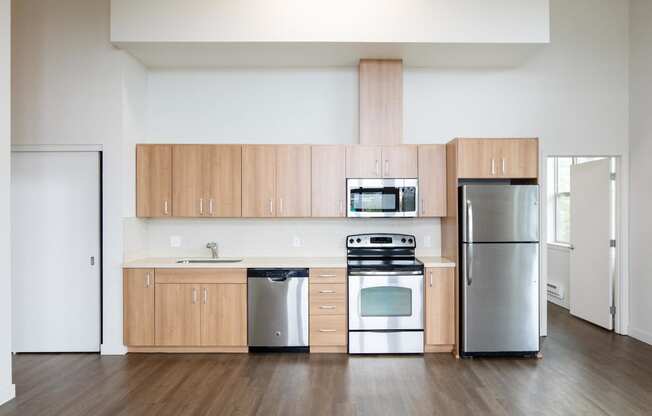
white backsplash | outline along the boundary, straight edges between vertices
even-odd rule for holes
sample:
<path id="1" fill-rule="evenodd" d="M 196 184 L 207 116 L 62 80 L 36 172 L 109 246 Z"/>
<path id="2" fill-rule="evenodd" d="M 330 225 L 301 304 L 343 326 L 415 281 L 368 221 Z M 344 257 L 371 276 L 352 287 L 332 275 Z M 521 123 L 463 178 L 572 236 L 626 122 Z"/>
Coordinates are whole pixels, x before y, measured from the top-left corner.
<path id="1" fill-rule="evenodd" d="M 317 257 L 344 256 L 346 254 L 345 239 L 347 235 L 378 232 L 411 234 L 417 237 L 417 254 L 424 256 L 438 256 L 441 252 L 441 231 L 439 219 L 147 219 L 128 218 L 124 220 L 125 230 L 125 260 L 147 257 L 209 256 L 211 252 L 205 248 L 207 241 L 217 241 L 220 257 L 302 257 L 306 256 Z M 171 240 L 176 240 L 180 247 L 171 247 Z M 423 246 L 429 242 L 431 247 Z"/>

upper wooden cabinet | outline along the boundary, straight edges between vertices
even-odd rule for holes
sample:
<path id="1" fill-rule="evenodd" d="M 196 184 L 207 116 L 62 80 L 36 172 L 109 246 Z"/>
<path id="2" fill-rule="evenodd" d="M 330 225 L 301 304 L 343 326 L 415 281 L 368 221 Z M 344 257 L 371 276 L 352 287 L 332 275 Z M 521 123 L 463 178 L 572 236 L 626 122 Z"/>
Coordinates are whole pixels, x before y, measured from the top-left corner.
<path id="1" fill-rule="evenodd" d="M 413 145 L 398 145 L 396 146 L 351 146 L 347 147 L 346 156 L 346 174 L 347 178 L 415 178 L 418 176 L 417 161 L 417 146 Z"/>
<path id="2" fill-rule="evenodd" d="M 123 335 L 125 345 L 138 346 L 147 346 L 154 345 L 155 341 L 155 279 L 154 269 L 125 269 L 123 273 L 123 289 L 124 293 L 123 306 Z"/>
<path id="3" fill-rule="evenodd" d="M 418 145 L 419 200 L 419 217 L 446 217 L 446 145 L 440 144 L 434 145 Z"/>
<path id="4" fill-rule="evenodd" d="M 311 157 L 310 146 L 302 145 L 245 145 L 243 149 L 243 217 L 310 217 L 311 181 Z"/>
<path id="5" fill-rule="evenodd" d="M 312 212 L 312 217 L 344 217 L 346 213 L 346 150 L 345 146 L 329 145 L 322 145 L 320 146 L 312 146 L 312 196 L 311 200 Z"/>
<path id="6" fill-rule="evenodd" d="M 276 187 L 278 204 L 277 217 L 311 217 L 311 147 L 307 145 L 282 145 L 276 147 Z"/>
<path id="7" fill-rule="evenodd" d="M 457 139 L 457 173 L 459 178 L 519 178 L 526 179 L 538 177 L 538 139 Z"/>
<path id="8" fill-rule="evenodd" d="M 387 60 L 365 59 L 359 62 L 359 123 L 360 145 L 378 145 L 401 144 L 403 137 L 403 65 L 401 60 Z"/>
<path id="9" fill-rule="evenodd" d="M 139 217 L 168 217 L 172 215 L 172 145 L 158 145 L 140 144 L 136 146 L 136 215 Z"/>
<path id="10" fill-rule="evenodd" d="M 173 163 L 174 217 L 239 217 L 241 213 L 241 146 L 235 145 L 175 145 L 173 149 Z"/>

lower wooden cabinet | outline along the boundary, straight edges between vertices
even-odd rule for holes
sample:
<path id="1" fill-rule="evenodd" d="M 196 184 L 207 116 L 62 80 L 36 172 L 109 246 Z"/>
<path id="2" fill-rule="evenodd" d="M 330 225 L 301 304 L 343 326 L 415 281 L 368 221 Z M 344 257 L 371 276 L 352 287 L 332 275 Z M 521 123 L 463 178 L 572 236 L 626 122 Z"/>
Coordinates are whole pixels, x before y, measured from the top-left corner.
<path id="1" fill-rule="evenodd" d="M 125 345 L 142 346 L 147 346 L 154 345 L 155 341 L 155 269 L 124 269 L 123 274 L 123 313 L 124 317 L 123 324 L 123 334 Z"/>
<path id="2" fill-rule="evenodd" d="M 177 348 L 173 350 L 183 352 L 182 346 L 191 351 L 202 351 L 198 348 L 211 347 L 225 347 L 228 351 L 247 350 L 247 306 L 246 269 L 124 269 L 124 334 L 125 344 L 130 347 L 150 347 L 147 351 L 157 352 L 157 348 Z"/>
<path id="3" fill-rule="evenodd" d="M 347 309 L 346 301 L 347 297 L 346 269 L 310 269 L 310 338 L 309 343 L 311 353 L 346 353 L 348 344 Z"/>
<path id="4" fill-rule="evenodd" d="M 426 268 L 425 285 L 425 336 L 426 352 L 451 352 L 456 342 L 455 337 L 455 268 Z"/>

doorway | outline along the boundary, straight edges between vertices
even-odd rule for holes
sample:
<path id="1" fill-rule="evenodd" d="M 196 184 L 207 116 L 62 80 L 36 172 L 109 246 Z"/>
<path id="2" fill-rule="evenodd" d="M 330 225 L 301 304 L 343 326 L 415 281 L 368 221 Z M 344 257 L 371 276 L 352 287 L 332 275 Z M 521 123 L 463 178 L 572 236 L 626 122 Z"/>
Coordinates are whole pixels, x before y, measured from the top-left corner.
<path id="1" fill-rule="evenodd" d="M 11 232 L 12 250 L 13 352 L 99 352 L 101 340 L 101 153 L 77 151 L 13 151 L 12 156 L 11 189 L 12 195 L 12 228 Z"/>
<path id="2" fill-rule="evenodd" d="M 609 330 L 613 330 L 615 323 L 615 295 L 617 284 L 619 254 L 617 248 L 620 225 L 617 207 L 618 193 L 617 182 L 619 162 L 617 157 L 549 157 L 547 161 L 548 235 L 547 247 L 548 267 L 548 301 L 565 308 L 574 316 Z"/>

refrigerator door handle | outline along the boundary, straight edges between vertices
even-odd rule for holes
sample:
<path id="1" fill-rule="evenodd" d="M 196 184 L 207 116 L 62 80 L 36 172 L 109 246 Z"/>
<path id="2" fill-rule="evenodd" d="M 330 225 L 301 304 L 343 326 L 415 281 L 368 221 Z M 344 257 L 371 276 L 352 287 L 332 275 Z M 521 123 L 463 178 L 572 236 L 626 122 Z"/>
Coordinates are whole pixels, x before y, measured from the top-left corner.
<path id="1" fill-rule="evenodd" d="M 472 275 L 473 269 L 472 271 L 473 255 L 473 244 L 466 244 L 463 253 L 463 264 L 466 266 L 465 271 L 467 286 L 471 286 L 473 280 Z"/>
<path id="2" fill-rule="evenodd" d="M 473 241 L 473 208 L 471 200 L 467 200 L 466 202 L 467 216 L 467 242 L 472 243 Z"/>

